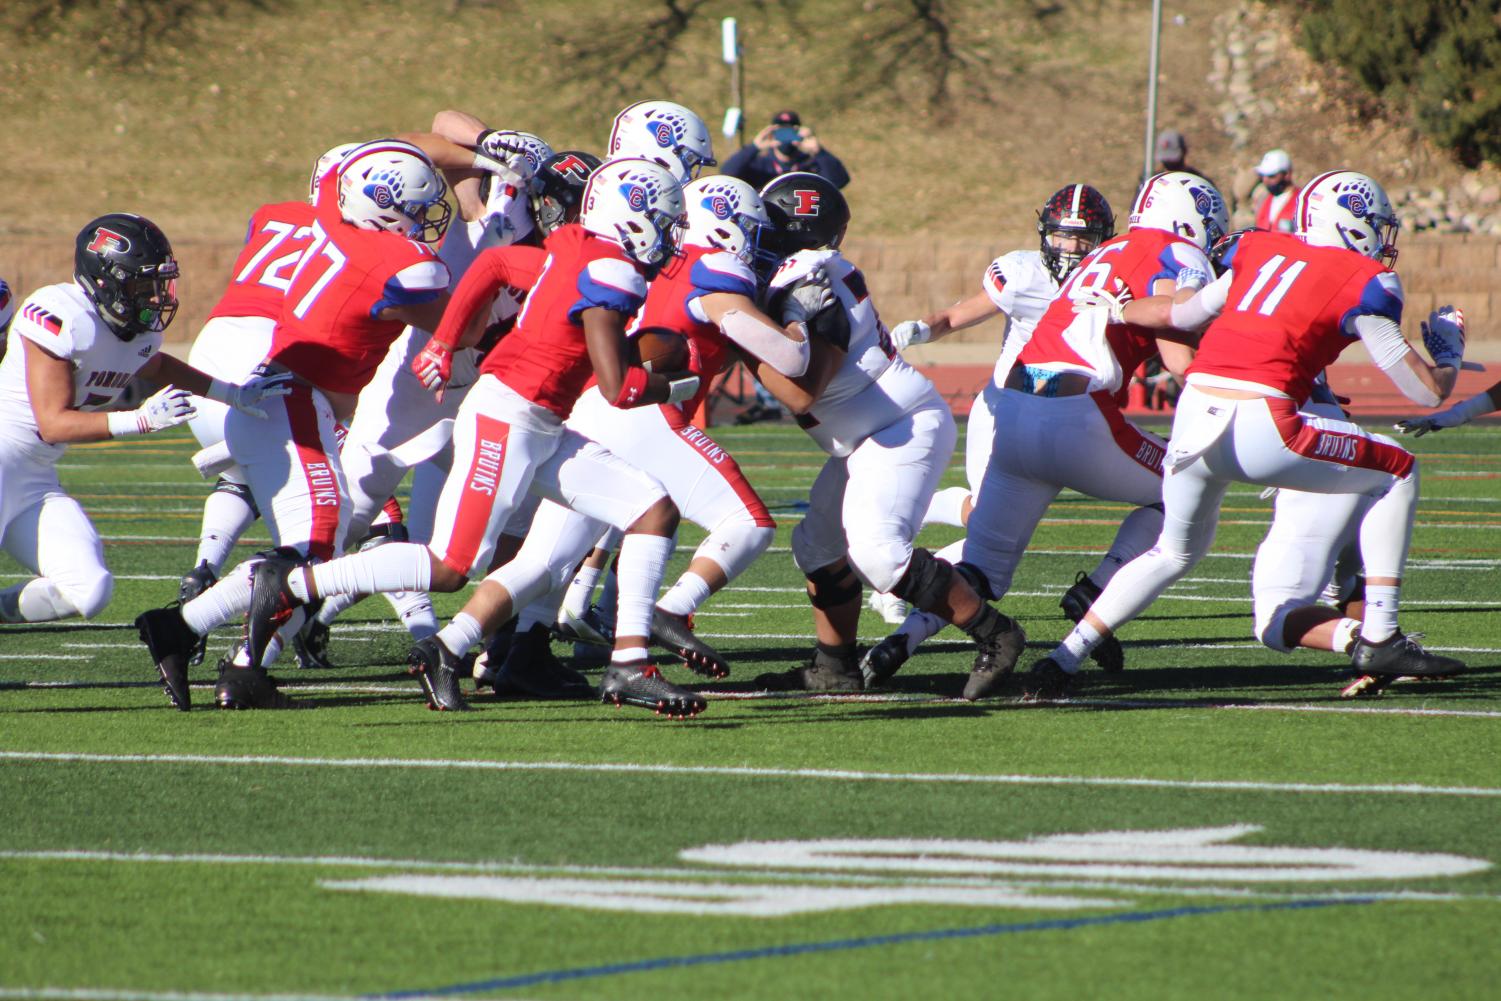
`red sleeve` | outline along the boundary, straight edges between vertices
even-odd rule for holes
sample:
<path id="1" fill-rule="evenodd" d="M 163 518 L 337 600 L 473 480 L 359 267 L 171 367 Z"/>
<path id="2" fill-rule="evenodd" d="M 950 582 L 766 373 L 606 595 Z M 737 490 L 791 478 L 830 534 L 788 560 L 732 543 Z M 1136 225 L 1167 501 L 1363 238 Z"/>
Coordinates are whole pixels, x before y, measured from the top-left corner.
<path id="1" fill-rule="evenodd" d="M 474 314 L 488 305 L 500 288 L 509 287 L 525 292 L 535 284 L 547 255 L 543 249 L 527 246 L 508 246 L 488 249 L 476 257 L 454 290 L 433 340 L 452 348 L 456 347 Z"/>

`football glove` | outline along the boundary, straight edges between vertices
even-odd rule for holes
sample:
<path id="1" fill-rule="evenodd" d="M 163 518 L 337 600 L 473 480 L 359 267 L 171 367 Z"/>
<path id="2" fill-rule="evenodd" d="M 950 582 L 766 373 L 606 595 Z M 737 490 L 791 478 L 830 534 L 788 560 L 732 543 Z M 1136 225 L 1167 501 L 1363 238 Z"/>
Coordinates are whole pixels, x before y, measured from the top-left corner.
<path id="1" fill-rule="evenodd" d="M 1427 321 L 1421 324 L 1423 342 L 1436 367 L 1460 368 L 1465 348 L 1465 323 L 1463 313 L 1458 308 L 1447 305 L 1431 313 Z"/>
<path id="2" fill-rule="evenodd" d="M 1109 322 L 1117 324 L 1124 323 L 1123 311 L 1126 304 L 1132 300 L 1132 294 L 1128 286 L 1121 282 L 1115 294 L 1099 286 L 1079 290 L 1072 300 L 1074 313 L 1082 313 L 1094 308 L 1103 308 L 1108 310 Z"/>
<path id="3" fill-rule="evenodd" d="M 476 166 L 497 174 L 521 191 L 525 189 L 532 176 L 532 170 L 524 148 L 509 141 L 511 134 L 496 130 L 487 130 L 480 135 L 478 142 L 478 152 L 488 159 L 490 163 L 483 163 L 476 157 Z"/>
<path id="4" fill-rule="evenodd" d="M 451 348 L 446 344 L 430 338 L 419 354 L 412 362 L 411 371 L 427 390 L 437 392 L 439 401 L 441 401 L 445 386 L 452 376 L 453 353 Z"/>
<path id="5" fill-rule="evenodd" d="M 111 437 L 149 433 L 176 426 L 192 419 L 197 413 L 188 390 L 169 385 L 148 398 L 135 410 L 112 412 L 107 415 L 108 428 Z"/>
<path id="6" fill-rule="evenodd" d="M 1494 404 L 1488 392 L 1484 392 L 1429 416 L 1397 422 L 1394 427 L 1399 433 L 1411 434 L 1415 437 L 1443 429 L 1460 426 L 1495 409 Z"/>
<path id="7" fill-rule="evenodd" d="M 823 268 L 817 268 L 808 275 L 789 286 L 782 303 L 782 321 L 783 325 L 800 322 L 806 323 L 814 316 L 837 302 L 829 277 Z"/>
<path id="8" fill-rule="evenodd" d="M 270 375 L 258 372 L 243 384 L 225 384 L 221 394 L 214 391 L 218 387 L 211 386 L 210 397 L 226 404 L 232 408 L 261 419 L 266 419 L 268 415 L 261 405 L 265 400 L 288 395 L 292 390 L 293 375 L 288 372 L 280 372 Z"/>
<path id="9" fill-rule="evenodd" d="M 897 324 L 890 332 L 890 338 L 893 344 L 899 351 L 903 351 L 912 345 L 927 343 L 932 339 L 931 327 L 926 323 L 920 320 L 909 320 Z"/>

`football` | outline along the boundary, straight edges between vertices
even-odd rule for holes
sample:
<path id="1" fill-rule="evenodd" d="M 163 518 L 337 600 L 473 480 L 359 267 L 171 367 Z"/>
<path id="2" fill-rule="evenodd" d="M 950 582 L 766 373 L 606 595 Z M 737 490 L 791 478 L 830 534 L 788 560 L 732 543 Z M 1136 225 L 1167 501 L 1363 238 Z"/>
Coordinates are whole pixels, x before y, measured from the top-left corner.
<path id="1" fill-rule="evenodd" d="M 689 360 L 688 340 L 681 334 L 666 327 L 647 327 L 636 333 L 631 339 L 637 361 L 648 371 L 656 373 L 682 372 L 688 368 Z"/>

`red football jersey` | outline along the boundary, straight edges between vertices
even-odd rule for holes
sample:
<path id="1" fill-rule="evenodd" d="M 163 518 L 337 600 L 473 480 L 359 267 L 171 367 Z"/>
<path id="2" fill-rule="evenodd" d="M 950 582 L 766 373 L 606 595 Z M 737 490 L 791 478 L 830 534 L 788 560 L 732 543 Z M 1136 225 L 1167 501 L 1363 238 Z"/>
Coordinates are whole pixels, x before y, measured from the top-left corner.
<path id="1" fill-rule="evenodd" d="M 590 233 L 575 223 L 556 229 L 543 244 L 548 256 L 512 332 L 489 353 L 480 370 L 493 375 L 524 397 L 566 419 L 592 372 L 580 314 L 588 308 L 606 308 L 629 318 L 639 309 L 646 295 L 645 268 L 630 259 L 619 245 Z"/>
<path id="2" fill-rule="evenodd" d="M 262 317 L 274 320 L 280 316 L 283 299 L 298 260 L 312 239 L 313 206 L 305 202 L 284 202 L 265 205 L 256 210 L 249 223 L 245 245 L 234 262 L 228 287 L 210 314 L 210 318 L 225 316 L 240 317 Z"/>
<path id="3" fill-rule="evenodd" d="M 1311 246 L 1293 234 L 1252 232 L 1240 237 L 1225 261 L 1233 272 L 1224 310 L 1205 331 L 1188 375 L 1203 374 L 1242 381 L 1275 390 L 1300 403 L 1310 396 L 1315 377 L 1359 337 L 1348 322 L 1358 315 L 1378 315 L 1400 323 L 1403 301 L 1401 286 L 1396 274 L 1378 262 L 1349 249 Z"/>
<path id="4" fill-rule="evenodd" d="M 346 223 L 331 224 L 320 218 L 312 223 L 312 241 L 295 267 L 273 337 L 271 358 L 318 387 L 341 393 L 357 393 L 369 380 L 388 349 L 407 324 L 400 320 L 376 318 L 387 307 L 423 304 L 437 299 L 448 287 L 448 271 L 430 247 L 391 232 L 358 228 Z"/>
<path id="5" fill-rule="evenodd" d="M 1112 383 L 1099 360 L 1084 357 L 1090 331 L 1099 318 L 1074 312 L 1072 297 L 1080 290 L 1099 286 L 1117 292 L 1123 284 L 1135 299 L 1152 295 L 1155 282 L 1162 279 L 1198 286 L 1207 285 L 1211 271 L 1207 258 L 1194 244 L 1172 234 L 1157 229 L 1138 229 L 1108 241 L 1091 252 L 1063 285 L 1058 296 L 1050 304 L 1018 359 L 1018 364 L 1090 372 L 1111 393 L 1143 363 L 1158 352 L 1153 332 L 1126 324 L 1105 324 L 1104 342 L 1119 365 L 1119 377 Z"/>

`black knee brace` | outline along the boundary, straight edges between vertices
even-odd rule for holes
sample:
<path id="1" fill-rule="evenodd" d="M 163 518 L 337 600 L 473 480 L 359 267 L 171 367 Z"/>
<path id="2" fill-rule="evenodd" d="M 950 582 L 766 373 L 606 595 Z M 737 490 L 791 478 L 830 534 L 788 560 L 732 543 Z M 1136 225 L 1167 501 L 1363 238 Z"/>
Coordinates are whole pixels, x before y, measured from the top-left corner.
<path id="1" fill-rule="evenodd" d="M 987 575 L 972 563 L 962 561 L 954 565 L 955 571 L 971 586 L 982 599 L 988 602 L 997 600 Z"/>
<path id="2" fill-rule="evenodd" d="M 369 532 L 357 545 L 357 550 L 363 552 L 388 542 L 395 542 L 400 543 L 410 541 L 406 525 L 401 522 L 389 522 L 372 526 Z"/>
<path id="3" fill-rule="evenodd" d="M 841 561 L 807 573 L 806 578 L 813 586 L 810 596 L 810 602 L 815 609 L 826 610 L 841 606 L 859 598 L 862 588 L 860 582 L 851 571 L 847 562 Z"/>
<path id="4" fill-rule="evenodd" d="M 213 486 L 213 492 L 224 492 L 239 498 L 246 503 L 256 518 L 261 517 L 260 512 L 248 485 L 228 480 L 220 477 Z"/>
<path id="5" fill-rule="evenodd" d="M 914 548 L 907 570 L 892 589 L 892 593 L 920 610 L 927 611 L 937 606 L 946 599 L 954 574 L 954 567 L 946 561 L 935 557 L 928 549 Z"/>

